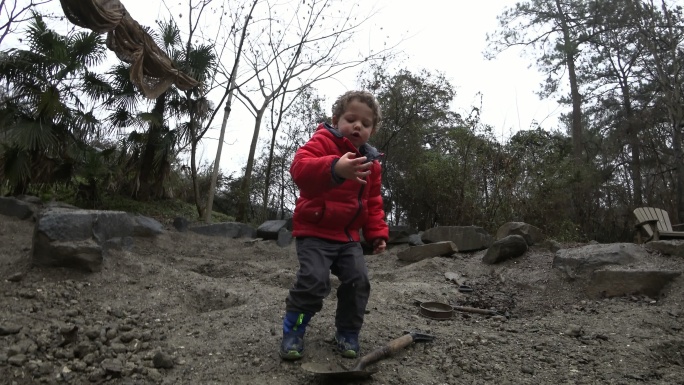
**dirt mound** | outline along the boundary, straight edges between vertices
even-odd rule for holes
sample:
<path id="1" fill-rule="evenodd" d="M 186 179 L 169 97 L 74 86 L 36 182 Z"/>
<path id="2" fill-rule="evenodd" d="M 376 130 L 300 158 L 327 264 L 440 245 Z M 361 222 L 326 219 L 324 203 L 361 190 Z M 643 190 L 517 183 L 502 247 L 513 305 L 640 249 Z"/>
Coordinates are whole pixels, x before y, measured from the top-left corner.
<path id="1" fill-rule="evenodd" d="M 282 362 L 277 355 L 285 296 L 298 268 L 294 247 L 280 248 L 273 242 L 250 242 L 169 231 L 155 240 L 137 240 L 133 252 L 114 252 L 107 256 L 101 273 L 86 274 L 64 269 L 29 268 L 32 222 L 0 218 L 0 289 L 0 384 L 56 383 L 169 384 L 305 384 L 326 383 L 300 369 L 303 362 L 341 363 L 350 367 L 352 362 L 336 355 L 331 340 L 334 333 L 335 294 L 326 299 L 323 311 L 314 317 L 306 337 L 306 357 L 299 362 Z M 551 267 L 553 253 L 534 247 L 522 257 L 493 267 L 480 263 L 483 253 L 461 254 L 454 258 L 434 258 L 411 264 L 401 263 L 395 255 L 407 246 L 397 246 L 382 255 L 366 256 L 373 287 L 361 339 L 363 354 L 413 329 L 437 336 L 434 342 L 413 345 L 376 365 L 375 384 L 605 384 L 680 383 L 684 377 L 683 282 L 679 277 L 660 299 L 637 296 L 589 301 L 574 283 L 566 282 Z M 458 313 L 451 320 L 437 321 L 419 316 L 415 299 L 448 302 L 453 305 L 492 308 L 511 317 Z M 455 284 L 444 278 L 446 272 L 456 272 L 474 292 L 462 293 Z"/>

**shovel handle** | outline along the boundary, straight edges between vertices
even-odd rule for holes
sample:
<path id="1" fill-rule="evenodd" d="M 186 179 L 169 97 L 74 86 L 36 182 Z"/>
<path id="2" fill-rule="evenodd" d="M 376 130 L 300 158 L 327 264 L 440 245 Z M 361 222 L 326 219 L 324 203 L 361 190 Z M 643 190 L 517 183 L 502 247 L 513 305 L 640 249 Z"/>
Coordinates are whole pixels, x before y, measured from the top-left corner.
<path id="1" fill-rule="evenodd" d="M 471 307 L 453 306 L 453 309 L 457 311 L 473 313 L 479 314 L 490 315 L 498 315 L 498 312 L 494 310 L 485 309 L 473 308 Z"/>
<path id="2" fill-rule="evenodd" d="M 391 355 L 411 344 L 413 342 L 414 338 L 412 334 L 406 334 L 389 342 L 384 346 L 373 351 L 361 358 L 352 370 L 354 371 L 358 370 L 361 371 L 365 369 L 365 367 Z"/>

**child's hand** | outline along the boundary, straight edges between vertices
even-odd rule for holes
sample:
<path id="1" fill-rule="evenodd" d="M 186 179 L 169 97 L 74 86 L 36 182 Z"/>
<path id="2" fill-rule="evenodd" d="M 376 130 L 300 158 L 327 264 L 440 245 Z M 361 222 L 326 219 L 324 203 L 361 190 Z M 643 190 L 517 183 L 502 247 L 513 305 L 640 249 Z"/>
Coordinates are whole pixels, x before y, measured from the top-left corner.
<path id="1" fill-rule="evenodd" d="M 381 238 L 377 239 L 373 242 L 374 249 L 373 250 L 373 254 L 379 254 L 385 251 L 386 249 L 386 242 L 384 239 Z"/>
<path id="2" fill-rule="evenodd" d="M 341 157 L 335 165 L 334 170 L 337 175 L 345 179 L 351 179 L 356 181 L 361 184 L 366 184 L 368 183 L 363 179 L 371 173 L 369 169 L 372 165 L 372 162 L 366 162 L 367 157 L 361 157 L 355 158 L 356 154 L 349 152 Z"/>

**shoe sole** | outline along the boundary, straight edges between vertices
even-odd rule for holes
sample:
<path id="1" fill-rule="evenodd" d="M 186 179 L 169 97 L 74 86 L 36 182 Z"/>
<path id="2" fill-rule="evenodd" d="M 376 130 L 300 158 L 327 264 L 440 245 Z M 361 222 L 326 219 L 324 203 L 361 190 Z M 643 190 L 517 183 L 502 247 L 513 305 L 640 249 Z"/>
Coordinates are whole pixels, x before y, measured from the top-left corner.
<path id="1" fill-rule="evenodd" d="M 338 346 L 338 351 L 341 355 L 342 357 L 346 358 L 350 358 L 352 359 L 357 358 L 358 353 L 355 351 L 350 349 L 348 350 L 343 350 L 339 348 L 340 343 L 336 336 L 335 338 L 335 342 Z"/>
<path id="2" fill-rule="evenodd" d="M 280 351 L 279 353 L 280 357 L 284 360 L 292 361 L 300 359 L 303 357 L 303 354 L 299 352 L 295 351 L 291 351 L 287 352 Z"/>

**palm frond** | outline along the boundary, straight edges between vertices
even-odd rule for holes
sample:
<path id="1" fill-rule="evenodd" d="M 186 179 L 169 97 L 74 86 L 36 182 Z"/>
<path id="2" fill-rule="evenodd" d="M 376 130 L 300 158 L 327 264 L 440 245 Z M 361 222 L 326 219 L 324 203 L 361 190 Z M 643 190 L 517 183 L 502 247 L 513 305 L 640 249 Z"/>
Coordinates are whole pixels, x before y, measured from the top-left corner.
<path id="1" fill-rule="evenodd" d="M 175 147 L 177 139 L 176 133 L 175 129 L 167 132 L 161 136 L 159 142 L 158 151 L 154 155 L 154 168 L 159 169 L 161 165 L 165 163 L 170 161 L 174 156 L 173 150 Z"/>
<path id="2" fill-rule="evenodd" d="M 103 39 L 100 34 L 92 32 L 89 33 L 81 32 L 70 36 L 69 41 L 69 53 L 74 62 L 80 63 L 85 67 L 97 65 L 103 62 L 106 58 L 107 54 Z"/>
<path id="3" fill-rule="evenodd" d="M 187 63 L 183 69 L 200 82 L 204 82 L 209 74 L 210 74 L 217 64 L 217 59 L 214 51 L 214 47 L 210 45 L 202 45 L 198 46 L 194 46 L 187 55 Z"/>
<path id="4" fill-rule="evenodd" d="M 155 125 L 162 125 L 163 121 L 163 117 L 159 116 L 159 114 L 148 112 L 144 112 L 139 114 L 138 113 L 138 118 L 144 122 Z"/>
<path id="5" fill-rule="evenodd" d="M 100 129 L 101 127 L 100 120 L 96 118 L 92 110 L 87 112 L 81 111 L 75 111 L 73 116 L 74 132 L 77 138 L 84 141 L 92 136 L 99 138 L 101 135 Z"/>
<path id="6" fill-rule="evenodd" d="M 67 109 L 60 96 L 60 90 L 55 87 L 49 87 L 36 97 L 38 97 L 36 108 L 38 115 L 43 117 L 47 121 L 55 121 L 59 119 L 58 116 L 64 113 Z"/>
<path id="7" fill-rule="evenodd" d="M 136 121 L 136 115 L 131 114 L 130 110 L 126 108 L 118 107 L 104 120 L 110 125 L 115 128 L 119 128 L 128 127 L 134 125 Z"/>
<path id="8" fill-rule="evenodd" d="M 180 31 L 176 23 L 172 19 L 167 21 L 162 21 L 164 20 L 158 22 L 160 33 L 161 42 L 161 46 L 164 47 L 168 54 L 172 48 L 181 45 L 181 40 Z"/>
<path id="9" fill-rule="evenodd" d="M 182 96 L 178 93 L 174 93 L 167 96 L 167 106 L 166 110 L 170 116 L 168 117 L 177 118 L 181 118 L 181 116 L 187 112 L 187 108 L 185 108 L 186 104 L 186 98 Z"/>
<path id="10" fill-rule="evenodd" d="M 125 109 L 129 111 L 137 111 L 141 102 L 140 95 L 135 86 L 130 80 L 130 66 L 120 64 L 111 68 L 107 73 L 107 80 L 112 90 L 110 99 L 105 102 L 105 105 L 109 107 L 114 107 L 115 111 L 121 109 Z"/>
<path id="11" fill-rule="evenodd" d="M 42 123 L 38 121 L 29 121 L 23 120 L 16 123 L 9 132 L 10 141 L 19 149 L 30 151 L 44 151 L 56 147 L 59 142 L 56 134 L 50 124 Z"/>
<path id="12" fill-rule="evenodd" d="M 68 40 L 64 37 L 49 29 L 47 25 L 43 20 L 42 16 L 34 12 L 34 16 L 27 29 L 27 38 L 30 50 L 38 55 L 43 56 L 47 63 L 64 63 L 69 61 Z"/>
<path id="13" fill-rule="evenodd" d="M 30 178 L 31 170 L 31 156 L 27 151 L 16 146 L 8 146 L 3 144 L 0 150 L 0 164 L 3 164 L 0 168 L 0 176 L 9 182 L 12 187 L 25 182 Z"/>
<path id="14" fill-rule="evenodd" d="M 190 142 L 192 136 L 191 135 L 193 128 L 190 123 L 191 122 L 183 122 L 179 124 L 178 124 L 176 129 L 177 133 L 178 141 L 181 142 Z"/>
<path id="15" fill-rule="evenodd" d="M 102 75 L 86 70 L 83 75 L 82 82 L 80 86 L 80 91 L 82 92 L 90 98 L 94 100 L 105 100 L 110 97 L 114 90 L 106 78 Z"/>

